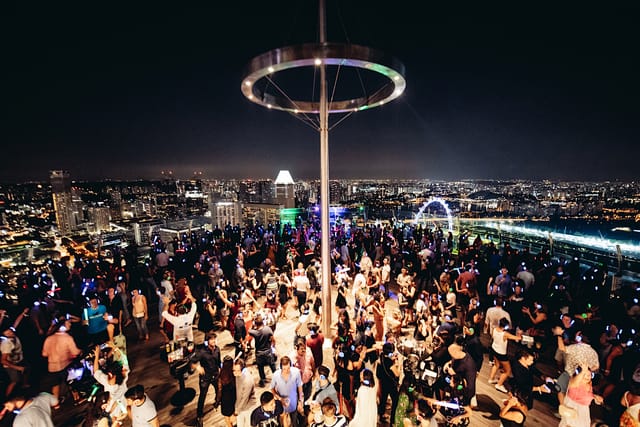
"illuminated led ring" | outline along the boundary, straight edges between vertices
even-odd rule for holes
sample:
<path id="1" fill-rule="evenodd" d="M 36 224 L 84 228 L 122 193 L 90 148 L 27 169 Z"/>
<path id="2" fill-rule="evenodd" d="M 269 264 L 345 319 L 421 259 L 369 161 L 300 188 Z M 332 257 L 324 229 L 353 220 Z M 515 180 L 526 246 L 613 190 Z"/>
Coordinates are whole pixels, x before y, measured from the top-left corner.
<path id="1" fill-rule="evenodd" d="M 350 44 L 329 44 L 307 44 L 278 48 L 253 58 L 248 65 L 241 87 L 243 94 L 250 100 L 265 107 L 297 113 L 319 113 L 320 103 L 300 100 L 292 100 L 287 97 L 265 92 L 261 87 L 266 85 L 255 85 L 258 81 L 280 71 L 308 66 L 328 65 L 354 67 L 379 73 L 389 78 L 392 85 L 386 85 L 374 94 L 358 98 L 329 102 L 329 113 L 340 113 L 357 111 L 379 106 L 396 98 L 402 94 L 406 86 L 406 81 L 404 77 L 404 65 L 397 59 L 372 48 Z"/>

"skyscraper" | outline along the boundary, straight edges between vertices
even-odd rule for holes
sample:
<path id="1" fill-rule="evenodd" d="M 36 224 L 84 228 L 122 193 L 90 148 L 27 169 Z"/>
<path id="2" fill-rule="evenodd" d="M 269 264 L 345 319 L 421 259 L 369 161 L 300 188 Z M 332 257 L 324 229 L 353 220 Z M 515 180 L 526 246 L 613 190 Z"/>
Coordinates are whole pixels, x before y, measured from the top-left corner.
<path id="1" fill-rule="evenodd" d="M 274 183 L 275 191 L 275 197 L 274 199 L 275 203 L 281 204 L 285 208 L 295 208 L 294 182 L 290 173 L 288 170 L 281 170 L 278 174 Z"/>
<path id="2" fill-rule="evenodd" d="M 53 205 L 55 210 L 57 227 L 61 235 L 69 235 L 75 227 L 75 222 L 73 216 L 73 207 L 71 191 L 71 183 L 69 171 L 55 170 L 50 171 L 50 178 L 52 189 Z"/>

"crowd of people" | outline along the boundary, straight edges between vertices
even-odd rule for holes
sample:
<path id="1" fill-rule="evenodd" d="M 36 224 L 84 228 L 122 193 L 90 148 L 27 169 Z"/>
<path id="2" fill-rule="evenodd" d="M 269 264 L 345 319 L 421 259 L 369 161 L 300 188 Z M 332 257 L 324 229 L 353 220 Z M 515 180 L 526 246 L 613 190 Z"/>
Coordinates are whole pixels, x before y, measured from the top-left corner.
<path id="1" fill-rule="evenodd" d="M 640 395 L 639 291 L 636 283 L 626 283 L 612 291 L 606 266 L 583 267 L 579 258 L 553 257 L 549 251 L 533 253 L 462 234 L 455 243 L 451 233 L 411 225 L 351 227 L 339 225 L 331 229 L 331 283 L 335 288 L 335 319 L 329 331 L 322 331 L 320 231 L 317 222 L 300 222 L 295 226 L 228 227 L 201 234 L 194 232 L 168 243 L 156 240 L 150 256 L 139 261 L 135 247 L 114 252 L 113 260 L 64 258 L 33 267 L 11 283 L 16 299 L 5 298 L 0 313 L 5 408 L 3 422 L 15 416 L 14 425 L 30 425 L 29 418 L 39 414 L 51 421 L 51 408 L 57 408 L 63 399 L 79 399 L 79 393 L 70 386 L 68 368 L 79 360 L 91 360 L 88 368 L 100 388 L 91 394 L 90 425 L 115 425 L 130 417 L 134 426 L 159 425 L 156 409 L 140 384 L 128 387 L 129 370 L 124 329 L 132 323 L 143 346 L 157 326 L 165 344 L 194 342 L 194 328 L 204 333 L 205 342 L 196 346 L 188 361 L 200 380 L 195 424 L 202 425 L 210 391 L 228 427 L 376 426 L 381 423 L 396 426 L 466 425 L 478 404 L 476 386 L 483 363 L 491 363 L 488 381 L 505 396 L 498 415 L 503 426 L 523 425 L 537 398 L 557 406 L 560 426 L 590 426 L 592 403 L 604 406 L 605 422 L 615 426 L 619 419 L 637 426 Z M 275 339 L 278 323 L 285 318 L 297 322 L 292 351 L 279 355 Z M 433 380 L 426 386 L 416 373 L 416 362 L 430 363 Z M 227 331 L 233 338 L 233 357 L 218 346 L 218 335 Z M 324 338 L 332 340 L 332 357 L 325 361 Z M 538 363 L 552 368 L 545 376 L 535 367 Z M 258 382 L 253 381 L 252 367 L 258 370 Z"/>

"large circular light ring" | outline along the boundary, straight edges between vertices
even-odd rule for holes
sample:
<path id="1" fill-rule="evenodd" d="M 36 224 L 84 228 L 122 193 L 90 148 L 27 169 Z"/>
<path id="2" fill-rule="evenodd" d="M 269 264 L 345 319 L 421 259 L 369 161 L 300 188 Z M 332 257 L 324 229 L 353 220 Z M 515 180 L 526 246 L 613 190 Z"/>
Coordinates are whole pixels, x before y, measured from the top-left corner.
<path id="1" fill-rule="evenodd" d="M 305 44 L 280 48 L 269 51 L 252 59 L 249 64 L 242 80 L 241 89 L 243 93 L 249 100 L 265 107 L 296 113 L 319 113 L 320 103 L 312 101 L 290 99 L 284 95 L 266 93 L 263 88 L 267 85 L 255 84 L 263 79 L 278 72 L 302 67 L 317 66 L 322 64 L 335 66 L 354 67 L 378 73 L 388 78 L 392 84 L 388 84 L 371 95 L 345 100 L 329 102 L 329 113 L 342 113 L 362 110 L 382 105 L 396 98 L 402 94 L 406 86 L 406 81 L 404 77 L 404 65 L 397 59 L 372 48 L 350 44 L 329 44 Z"/>

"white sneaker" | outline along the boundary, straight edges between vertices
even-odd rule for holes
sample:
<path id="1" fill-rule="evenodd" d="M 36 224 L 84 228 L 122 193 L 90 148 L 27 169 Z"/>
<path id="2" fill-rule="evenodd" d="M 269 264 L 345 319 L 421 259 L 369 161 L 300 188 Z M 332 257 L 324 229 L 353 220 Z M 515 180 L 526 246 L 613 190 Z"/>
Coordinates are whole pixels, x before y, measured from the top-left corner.
<path id="1" fill-rule="evenodd" d="M 495 386 L 496 390 L 500 391 L 504 393 L 508 393 L 508 390 L 502 385 L 500 385 L 496 384 Z"/>
<path id="2" fill-rule="evenodd" d="M 497 384 L 498 382 L 498 380 L 494 379 L 489 379 L 488 382 L 490 384 Z"/>

